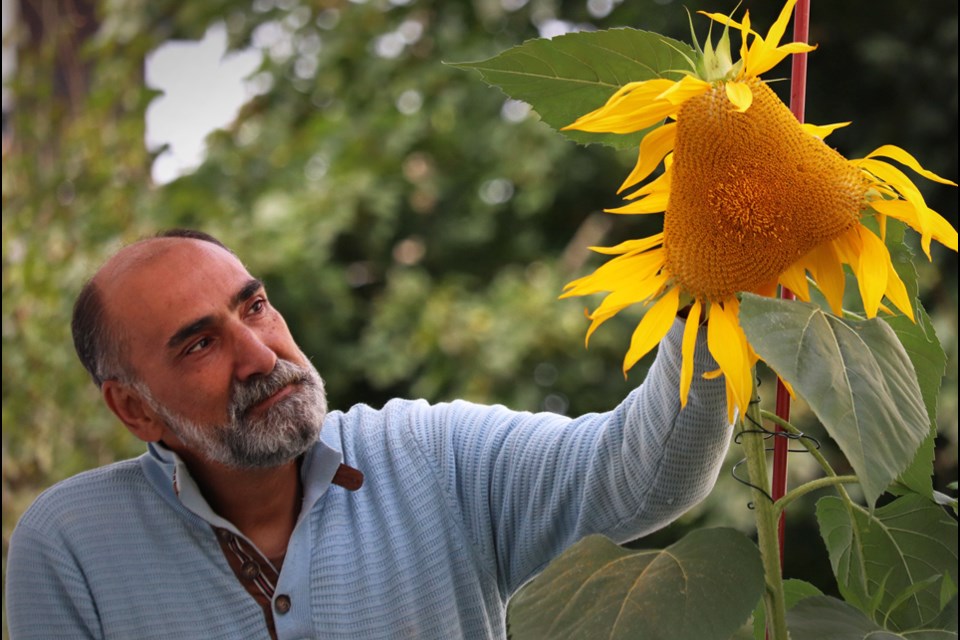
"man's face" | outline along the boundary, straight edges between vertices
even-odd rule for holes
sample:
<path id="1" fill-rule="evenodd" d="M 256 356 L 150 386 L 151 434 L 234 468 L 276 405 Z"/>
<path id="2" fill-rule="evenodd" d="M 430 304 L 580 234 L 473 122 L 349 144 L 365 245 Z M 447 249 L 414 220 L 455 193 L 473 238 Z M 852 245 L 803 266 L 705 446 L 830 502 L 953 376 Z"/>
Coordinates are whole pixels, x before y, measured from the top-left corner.
<path id="1" fill-rule="evenodd" d="M 167 425 L 162 439 L 172 449 L 189 458 L 197 457 L 240 468 L 260 468 L 281 465 L 302 453 L 316 440 L 327 408 L 322 379 L 294 342 L 281 315 L 269 304 L 262 283 L 252 277 L 233 255 L 213 244 L 196 240 L 170 238 L 153 240 L 112 263 L 97 276 L 104 293 L 108 316 L 124 337 L 125 355 L 138 391 L 148 407 Z"/>

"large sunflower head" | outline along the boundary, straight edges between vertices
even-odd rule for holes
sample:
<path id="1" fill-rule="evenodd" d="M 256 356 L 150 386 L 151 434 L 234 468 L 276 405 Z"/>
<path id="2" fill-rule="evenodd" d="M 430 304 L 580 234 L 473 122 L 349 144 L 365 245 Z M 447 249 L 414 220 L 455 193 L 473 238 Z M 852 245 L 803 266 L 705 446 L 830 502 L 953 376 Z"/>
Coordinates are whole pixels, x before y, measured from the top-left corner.
<path id="1" fill-rule="evenodd" d="M 928 208 L 910 177 L 880 157 L 893 159 L 932 180 L 957 186 L 922 168 L 908 152 L 887 144 L 861 159 L 847 160 L 822 140 L 840 124 L 820 127 L 800 123 L 760 77 L 789 55 L 814 49 L 803 43 L 780 44 L 796 0 L 788 0 L 765 38 L 751 29 L 748 12 L 740 22 L 719 14 L 703 14 L 724 26 L 724 34 L 715 48 L 709 39 L 678 82 L 661 78 L 625 84 L 601 107 L 565 127 L 592 132 L 633 133 L 661 123 L 642 138 L 636 165 L 621 187 L 621 191 L 646 183 L 627 195 L 627 205 L 609 211 L 622 214 L 664 213 L 663 233 L 597 251 L 616 256 L 590 275 L 568 284 L 564 296 L 609 292 L 592 314 L 587 339 L 599 325 L 629 305 L 640 304 L 648 308 L 634 333 L 624 364 L 625 372 L 664 337 L 681 305 L 691 303 L 684 340 L 680 396 L 685 405 L 691 380 L 696 328 L 703 319 L 708 323 L 708 347 L 725 377 L 730 419 L 737 408 L 745 410 L 752 390 L 752 367 L 757 359 L 739 324 L 739 292 L 774 295 L 779 284 L 788 287 L 802 300 L 810 301 L 810 282 L 820 289 L 834 313 L 841 314 L 846 264 L 856 276 L 867 316 L 888 309 L 883 298 L 912 319 L 912 304 L 882 238 L 887 215 L 899 219 L 919 232 L 925 253 L 934 239 L 957 251 L 957 232 L 942 216 Z M 730 53 L 729 29 L 741 31 L 740 59 L 735 61 Z M 647 180 L 662 163 L 664 171 L 653 180 Z"/>

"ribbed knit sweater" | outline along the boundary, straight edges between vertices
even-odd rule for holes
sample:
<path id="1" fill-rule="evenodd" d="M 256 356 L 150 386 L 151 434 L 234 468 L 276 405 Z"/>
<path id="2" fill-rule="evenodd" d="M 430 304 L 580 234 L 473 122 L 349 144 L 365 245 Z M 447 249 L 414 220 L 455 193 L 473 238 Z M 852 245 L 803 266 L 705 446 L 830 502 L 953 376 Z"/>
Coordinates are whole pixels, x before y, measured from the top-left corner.
<path id="1" fill-rule="evenodd" d="M 645 382 L 611 412 L 571 418 L 549 413 L 533 414 L 457 401 L 445 405 L 395 399 L 379 410 L 363 405 L 327 415 L 319 441 L 307 454 L 301 469 L 305 501 L 289 543 L 275 594 L 290 597 L 290 610 L 274 614 L 278 638 L 470 638 L 505 638 L 505 604 L 510 595 L 571 544 L 591 533 L 602 533 L 619 542 L 640 537 L 667 524 L 705 496 L 714 483 L 729 439 L 723 379 L 705 380 L 700 374 L 717 367 L 707 350 L 702 329 L 698 339 L 695 375 L 687 407 L 680 411 L 678 388 L 682 323 L 678 320 L 663 343 Z M 223 639 L 268 638 L 263 612 L 232 572 L 210 525 L 240 532 L 211 510 L 175 453 L 152 445 L 143 456 L 77 475 L 45 491 L 22 517 L 10 541 L 6 597 L 11 638 Z M 329 483 L 341 461 L 366 473 L 364 486 L 354 493 Z"/>

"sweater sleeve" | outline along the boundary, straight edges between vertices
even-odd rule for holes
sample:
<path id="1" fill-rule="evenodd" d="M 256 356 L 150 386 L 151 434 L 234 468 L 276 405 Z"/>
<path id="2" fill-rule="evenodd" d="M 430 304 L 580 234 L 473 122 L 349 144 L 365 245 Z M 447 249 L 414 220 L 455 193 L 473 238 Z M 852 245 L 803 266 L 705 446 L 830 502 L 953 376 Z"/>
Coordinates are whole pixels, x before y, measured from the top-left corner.
<path id="1" fill-rule="evenodd" d="M 21 522 L 15 530 L 11 538 L 8 557 L 5 594 L 8 629 L 12 640 L 58 638 L 94 639 L 102 637 L 96 607 L 81 568 L 69 552 L 65 543 L 52 540 L 42 531 Z"/>
<path id="2" fill-rule="evenodd" d="M 502 407 L 482 407 L 459 401 L 415 422 L 434 424 L 418 436 L 452 496 L 453 504 L 485 562 L 496 575 L 503 597 L 507 597 L 566 548 L 588 534 L 602 533 L 620 543 L 660 529 L 704 498 L 713 487 L 732 432 L 727 422 L 724 380 L 704 380 L 702 373 L 718 368 L 707 350 L 704 328 L 698 337 L 693 382 L 686 407 L 680 410 L 679 391 L 683 321 L 677 321 L 661 344 L 646 380 L 612 411 L 573 419 L 549 413 L 517 413 Z"/>

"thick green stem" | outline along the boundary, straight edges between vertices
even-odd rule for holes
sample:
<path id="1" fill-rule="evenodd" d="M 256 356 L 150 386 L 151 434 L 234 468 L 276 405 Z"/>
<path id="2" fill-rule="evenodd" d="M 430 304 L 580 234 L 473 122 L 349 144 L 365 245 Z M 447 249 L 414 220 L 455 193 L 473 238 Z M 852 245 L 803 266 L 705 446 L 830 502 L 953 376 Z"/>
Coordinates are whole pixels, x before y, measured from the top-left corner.
<path id="1" fill-rule="evenodd" d="M 778 540 L 778 512 L 769 496 L 770 489 L 767 471 L 765 441 L 762 433 L 757 433 L 758 425 L 763 424 L 758 400 L 755 396 L 746 413 L 746 420 L 740 420 L 739 427 L 741 432 L 740 439 L 745 453 L 749 479 L 754 488 L 752 490 L 758 537 L 758 542 L 765 574 L 765 590 L 764 599 L 768 636 L 769 640 L 788 640 L 785 614 L 786 610 L 785 606 L 783 582 L 780 565 L 780 552 Z"/>
<path id="2" fill-rule="evenodd" d="M 859 482 L 858 477 L 853 475 L 838 476 L 834 475 L 806 482 L 790 491 L 780 498 L 774 505 L 774 509 L 778 517 L 786 508 L 790 503 L 806 494 L 819 489 L 830 486 L 836 486 L 844 484 L 850 484 Z"/>

